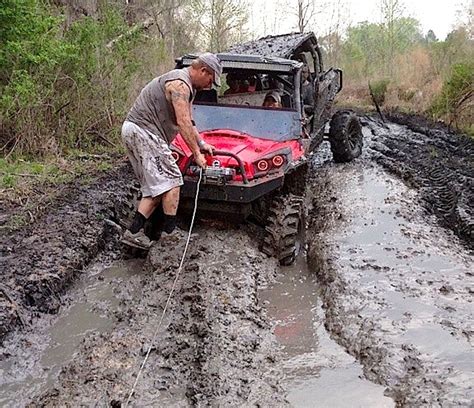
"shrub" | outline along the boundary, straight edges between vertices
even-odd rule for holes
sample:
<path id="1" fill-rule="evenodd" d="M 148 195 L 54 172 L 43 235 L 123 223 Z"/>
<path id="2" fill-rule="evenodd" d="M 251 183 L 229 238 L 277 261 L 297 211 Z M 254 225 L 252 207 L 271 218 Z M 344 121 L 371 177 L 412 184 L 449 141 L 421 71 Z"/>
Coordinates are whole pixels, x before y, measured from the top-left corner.
<path id="1" fill-rule="evenodd" d="M 468 124 L 472 122 L 473 117 L 472 108 L 474 97 L 474 62 L 454 64 L 449 75 L 444 82 L 440 94 L 435 100 L 431 107 L 431 112 L 436 118 L 446 116 L 450 124 L 454 123 L 458 126 L 463 124 L 464 122 Z"/>
<path id="2" fill-rule="evenodd" d="M 119 12 L 108 6 L 96 20 L 88 16 L 76 21 L 65 30 L 62 16 L 51 16 L 52 11 L 40 0 L 4 0 L 0 12 L 0 140 L 2 151 L 38 156 L 61 153 L 70 148 L 88 149 L 99 144 L 114 144 L 113 133 L 118 122 L 122 120 L 129 103 L 128 96 L 129 84 L 140 65 L 134 55 L 137 44 L 141 41 L 139 33 L 122 37 L 112 49 L 105 46 L 109 41 L 126 32 L 129 28 Z"/>
<path id="3" fill-rule="evenodd" d="M 381 79 L 369 84 L 369 88 L 373 97 L 374 101 L 378 104 L 382 106 L 385 101 L 385 99 L 388 87 L 390 80 L 386 79 Z"/>

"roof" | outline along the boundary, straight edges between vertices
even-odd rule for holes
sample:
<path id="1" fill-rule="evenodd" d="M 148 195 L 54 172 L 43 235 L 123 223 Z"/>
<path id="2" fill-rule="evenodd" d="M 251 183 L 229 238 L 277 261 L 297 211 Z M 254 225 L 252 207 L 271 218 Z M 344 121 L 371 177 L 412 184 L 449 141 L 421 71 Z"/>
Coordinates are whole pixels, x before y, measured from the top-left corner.
<path id="1" fill-rule="evenodd" d="M 303 64 L 298 61 L 281 58 L 258 55 L 248 55 L 228 53 L 219 53 L 217 55 L 221 61 L 224 68 L 230 69 L 234 68 L 239 69 L 243 69 L 282 72 L 289 72 L 301 68 Z M 198 57 L 198 54 L 187 54 L 176 60 L 177 64 L 183 66 L 189 66 L 194 59 Z"/>
<path id="2" fill-rule="evenodd" d="M 240 54 L 253 54 L 265 56 L 272 56 L 284 58 L 290 58 L 297 48 L 301 46 L 305 41 L 310 40 L 316 45 L 317 41 L 313 32 L 307 33 L 292 33 L 273 36 L 267 36 L 259 39 L 234 46 L 228 51 L 230 52 Z"/>

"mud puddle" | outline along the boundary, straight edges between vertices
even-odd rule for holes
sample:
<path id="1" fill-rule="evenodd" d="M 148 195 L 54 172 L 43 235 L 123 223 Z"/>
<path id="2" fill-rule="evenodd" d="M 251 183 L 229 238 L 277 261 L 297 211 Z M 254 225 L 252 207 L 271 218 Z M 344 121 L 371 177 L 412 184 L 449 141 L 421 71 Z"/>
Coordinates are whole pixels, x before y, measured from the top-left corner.
<path id="1" fill-rule="evenodd" d="M 87 334 L 105 332 L 113 328 L 114 324 L 113 313 L 118 307 L 119 301 L 115 296 L 115 290 L 122 280 L 127 280 L 141 269 L 143 261 L 137 260 L 116 262 L 106 267 L 100 261 L 92 265 L 86 270 L 85 275 L 69 293 L 68 305 L 61 310 L 57 316 L 35 323 L 35 333 L 26 333 L 15 336 L 6 342 L 0 364 L 0 407 L 13 407 L 24 406 L 33 396 L 43 392 L 54 384 L 61 370 L 74 356 L 79 345 Z"/>
<path id="2" fill-rule="evenodd" d="M 469 406 L 474 400 L 472 368 L 472 269 L 473 259 L 452 232 L 439 227 L 435 219 L 427 214 L 419 204 L 418 192 L 408 187 L 376 166 L 355 164 L 329 167 L 313 185 L 319 196 L 314 202 L 316 212 L 311 231 L 314 235 L 310 247 L 309 256 L 311 265 L 317 270 L 319 281 L 323 287 L 323 301 L 329 330 L 334 338 L 363 364 L 366 377 L 389 387 L 389 394 L 399 405 L 434 406 L 457 405 Z"/>
<path id="3" fill-rule="evenodd" d="M 355 358 L 346 353 L 344 349 L 331 339 L 324 327 L 324 314 L 318 292 L 318 287 L 315 274 L 309 271 L 305 256 L 300 256 L 296 265 L 282 268 L 275 284 L 260 292 L 277 342 L 282 348 L 279 358 L 280 372 L 284 374 L 281 384 L 286 393 L 286 397 L 292 406 L 297 408 L 310 407 L 346 407 L 350 406 L 371 407 L 394 407 L 394 401 L 383 395 L 385 387 L 373 383 L 363 378 L 362 368 Z"/>

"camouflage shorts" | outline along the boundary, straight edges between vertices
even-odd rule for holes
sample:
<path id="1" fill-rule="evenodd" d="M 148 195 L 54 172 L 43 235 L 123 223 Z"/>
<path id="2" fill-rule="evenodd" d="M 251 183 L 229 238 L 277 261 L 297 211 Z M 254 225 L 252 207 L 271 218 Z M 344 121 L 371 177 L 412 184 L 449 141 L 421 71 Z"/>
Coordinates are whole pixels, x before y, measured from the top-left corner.
<path id="1" fill-rule="evenodd" d="M 124 121 L 122 128 L 122 139 L 125 145 L 129 159 L 133 168 L 134 172 L 140 183 L 143 197 L 155 197 L 183 184 L 183 179 L 180 170 L 173 157 L 170 149 L 166 142 L 161 138 L 129 121 Z"/>

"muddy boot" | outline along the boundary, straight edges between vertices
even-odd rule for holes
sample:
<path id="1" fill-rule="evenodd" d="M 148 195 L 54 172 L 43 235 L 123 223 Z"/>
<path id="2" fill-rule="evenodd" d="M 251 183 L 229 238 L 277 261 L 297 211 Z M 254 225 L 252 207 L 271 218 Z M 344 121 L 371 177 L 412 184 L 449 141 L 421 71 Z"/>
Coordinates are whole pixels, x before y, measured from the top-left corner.
<path id="1" fill-rule="evenodd" d="M 181 241 L 182 241 L 186 240 L 187 236 L 187 232 L 177 227 L 170 233 L 163 231 L 161 233 L 161 237 L 159 242 L 163 245 L 174 245 Z"/>
<path id="2" fill-rule="evenodd" d="M 163 228 L 164 219 L 164 215 L 163 210 L 161 205 L 159 205 L 148 219 L 145 224 L 144 231 L 147 237 L 152 241 L 159 241 Z"/>
<path id="3" fill-rule="evenodd" d="M 140 229 L 137 233 L 133 234 L 130 230 L 126 230 L 122 238 L 121 243 L 132 247 L 145 250 L 149 250 L 151 246 L 151 241 L 145 234 L 143 229 Z"/>

